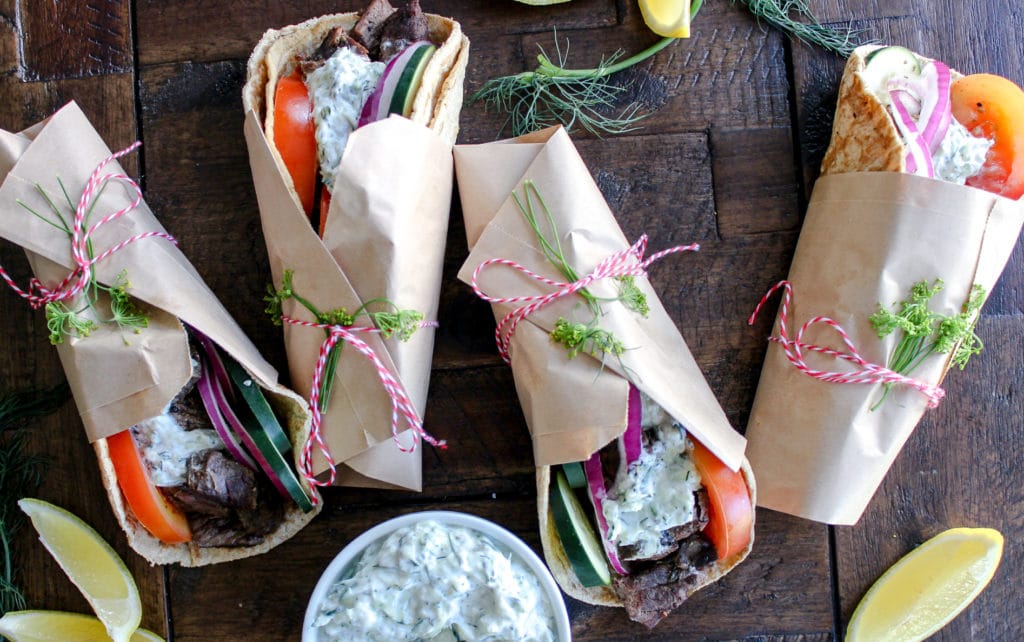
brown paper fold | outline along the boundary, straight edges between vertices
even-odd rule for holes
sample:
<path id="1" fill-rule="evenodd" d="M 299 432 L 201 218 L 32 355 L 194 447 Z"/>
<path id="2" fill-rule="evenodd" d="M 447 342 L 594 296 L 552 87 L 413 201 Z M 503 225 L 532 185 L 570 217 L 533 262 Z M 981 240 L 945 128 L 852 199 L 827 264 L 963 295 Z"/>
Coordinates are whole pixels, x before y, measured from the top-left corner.
<path id="1" fill-rule="evenodd" d="M 618 304 L 605 304 L 600 326 L 613 332 L 627 347 L 620 359 L 600 359 L 582 355 L 570 360 L 564 348 L 548 338 L 558 318 L 590 320 L 578 297 L 567 297 L 533 314 L 519 325 L 510 348 L 515 383 L 533 440 L 535 463 L 539 466 L 584 460 L 625 431 L 629 381 L 633 382 L 735 471 L 741 464 L 746 440 L 733 430 L 675 325 L 645 277 L 635 279 L 646 295 L 651 309 L 646 319 Z M 528 180 L 533 181 L 553 214 L 568 262 L 583 276 L 605 258 L 630 246 L 566 132 L 559 127 L 534 134 L 489 144 L 456 146 L 455 153 L 456 172 L 471 251 L 458 276 L 468 284 L 477 265 L 491 258 L 511 259 L 551 279 L 564 280 L 539 250 L 536 236 L 510 196 Z M 480 286 L 489 296 L 504 297 L 544 294 L 550 291 L 510 269 L 494 266 L 481 273 Z M 614 284 L 605 281 L 589 287 L 596 296 L 615 296 Z M 492 305 L 498 320 L 515 306 Z M 685 261 L 685 256 L 665 259 Z"/>
<path id="2" fill-rule="evenodd" d="M 898 338 L 893 336 L 880 340 L 868 321 L 880 303 L 889 306 L 906 298 L 913 282 L 941 278 L 946 285 L 932 301 L 932 309 L 946 315 L 960 312 L 974 283 L 990 293 L 1016 244 L 1024 218 L 1024 204 L 976 189 L 900 173 L 868 172 L 822 176 L 816 183 L 789 275 L 795 292 L 788 322 L 793 331 L 813 316 L 826 315 L 842 325 L 866 361 L 884 365 Z M 786 358 L 780 345 L 769 346 L 746 435 L 749 440 L 748 456 L 758 479 L 758 505 L 826 523 L 851 525 L 858 520 L 903 445 L 926 410 L 926 400 L 918 391 L 897 385 L 877 411 L 869 408 L 881 397 L 881 385 L 827 384 L 800 373 Z M 937 385 L 948 369 L 949 355 L 934 355 L 913 372 L 915 378 Z M 838 335 L 821 326 L 804 336 L 806 342 L 842 348 Z M 843 371 L 837 362 L 814 354 L 807 359 L 812 368 Z"/>
<path id="3" fill-rule="evenodd" d="M 138 334 L 126 333 L 106 323 L 86 338 L 69 338 L 57 348 L 90 442 L 119 432 L 147 418 L 159 415 L 192 375 L 184 322 L 208 336 L 239 362 L 266 387 L 277 383 L 277 372 L 262 357 L 176 245 L 160 238 L 148 238 L 128 245 L 94 266 L 99 282 L 111 284 L 124 269 L 130 282 L 129 294 L 144 303 L 150 325 Z M 58 176 L 75 202 L 96 166 L 112 153 L 73 101 L 42 123 L 18 134 L 3 131 L 0 137 L 0 168 L 7 171 L 0 190 L 0 236 L 25 248 L 33 270 L 43 283 L 52 285 L 65 277 L 73 266 L 68 235 L 19 206 L 19 200 L 44 215 L 50 209 L 36 187 L 37 183 L 55 198 L 63 198 Z M 92 237 L 97 253 L 139 233 L 164 230 L 143 200 L 131 213 L 99 228 Z M 100 195 L 93 220 L 130 204 L 135 194 L 114 181 Z M 116 161 L 108 165 L 103 172 L 124 173 Z"/>
<path id="4" fill-rule="evenodd" d="M 284 270 L 294 270 L 294 290 L 324 311 L 343 307 L 353 312 L 365 301 L 384 296 L 402 308 L 421 311 L 427 320 L 436 320 L 453 177 L 450 148 L 434 132 L 398 116 L 360 128 L 351 135 L 336 178 L 325 236 L 321 241 L 290 191 L 254 110 L 246 113 L 245 134 L 274 281 L 279 286 Z M 337 485 L 407 488 L 420 491 L 422 483 L 422 457 L 400 451 L 391 434 L 391 403 L 371 364 L 350 348 L 341 353 L 333 393 L 323 424 L 324 437 L 338 468 Z M 362 336 L 404 386 L 421 417 L 426 406 L 435 331 L 421 327 L 407 342 L 370 335 Z M 284 333 L 291 377 L 298 391 L 308 398 L 320 346 L 326 335 L 320 330 L 286 325 Z M 296 319 L 314 320 L 306 309 L 289 299 L 283 313 Z M 327 460 L 317 451 L 313 468 L 318 475 L 328 468 Z M 398 435 L 405 449 L 413 446 L 413 434 L 407 430 Z"/>

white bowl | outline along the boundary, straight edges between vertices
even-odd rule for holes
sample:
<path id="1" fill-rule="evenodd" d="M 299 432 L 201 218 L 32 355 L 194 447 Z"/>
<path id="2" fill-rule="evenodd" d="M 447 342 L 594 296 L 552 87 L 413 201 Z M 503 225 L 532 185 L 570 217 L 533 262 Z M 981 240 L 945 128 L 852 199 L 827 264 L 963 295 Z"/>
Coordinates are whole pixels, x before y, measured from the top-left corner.
<path id="1" fill-rule="evenodd" d="M 369 545 L 397 530 L 427 520 L 432 520 L 448 525 L 464 527 L 486 535 L 503 549 L 515 555 L 536 577 L 552 608 L 558 642 L 571 642 L 571 627 L 562 593 L 542 560 L 518 537 L 499 525 L 474 515 L 449 511 L 424 511 L 404 515 L 386 521 L 366 531 L 346 545 L 326 568 L 313 591 L 306 609 L 302 632 L 302 642 L 319 642 L 318 629 L 313 627 L 319 606 L 330 589 L 360 557 Z"/>

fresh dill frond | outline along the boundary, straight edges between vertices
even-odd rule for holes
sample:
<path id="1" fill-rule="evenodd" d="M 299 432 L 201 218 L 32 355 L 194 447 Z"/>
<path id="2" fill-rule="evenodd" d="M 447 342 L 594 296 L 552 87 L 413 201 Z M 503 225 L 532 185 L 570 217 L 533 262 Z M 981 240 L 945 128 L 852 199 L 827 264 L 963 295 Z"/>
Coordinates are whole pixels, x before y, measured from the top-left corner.
<path id="1" fill-rule="evenodd" d="M 820 47 L 844 57 L 849 57 L 857 46 L 862 31 L 849 26 L 843 27 L 835 27 L 821 24 L 813 14 L 807 0 L 740 0 L 756 18 L 809 45 Z"/>
<path id="2" fill-rule="evenodd" d="M 627 308 L 645 318 L 649 315 L 650 309 L 646 294 L 636 285 L 635 277 L 627 275 L 617 278 L 619 290 L 618 298 Z"/>
<path id="3" fill-rule="evenodd" d="M 888 361 L 888 369 L 907 376 L 932 354 L 952 354 L 950 364 L 962 370 L 972 355 L 980 353 L 983 347 L 981 340 L 974 331 L 980 316 L 980 310 L 986 298 L 985 288 L 978 284 L 974 285 L 960 313 L 947 316 L 934 312 L 929 306 L 931 299 L 945 287 L 942 279 L 936 279 L 931 285 L 923 279 L 912 286 L 909 297 L 900 303 L 897 313 L 880 304 L 876 313 L 869 317 L 869 321 L 880 338 L 884 338 L 896 332 L 900 332 L 900 338 Z M 872 411 L 880 406 L 890 391 L 892 384 L 885 384 L 882 398 L 872 406 Z"/>
<path id="4" fill-rule="evenodd" d="M 66 381 L 52 388 L 35 391 L 22 391 L 0 395 L 0 562 L 0 615 L 13 610 L 20 610 L 26 607 L 25 599 L 16 577 L 16 558 L 11 547 L 15 535 L 24 522 L 24 515 L 17 507 L 16 502 L 23 497 L 32 495 L 41 482 L 45 458 L 26 452 L 27 433 L 22 430 L 29 419 L 51 413 L 65 403 L 69 395 L 69 389 Z"/>
<path id="5" fill-rule="evenodd" d="M 537 57 L 538 65 L 534 70 L 487 80 L 470 98 L 470 104 L 481 101 L 497 111 L 507 115 L 500 130 L 510 129 L 514 137 L 560 123 L 571 132 L 576 125 L 596 135 L 613 135 L 635 130 L 639 121 L 646 117 L 635 102 L 613 114 L 609 114 L 628 87 L 610 80 L 610 76 L 650 58 L 674 42 L 675 38 L 663 38 L 647 49 L 627 58 L 621 49 L 601 59 L 595 68 L 566 69 L 570 43 L 566 38 L 564 51 L 555 31 L 555 61 L 551 59 L 541 47 Z M 699 8 L 700 1 L 691 5 Z M 691 14 L 697 13 L 692 7 Z"/>
<path id="6" fill-rule="evenodd" d="M 97 327 L 96 323 L 79 311 L 71 309 L 61 301 L 55 301 L 45 304 L 45 316 L 51 344 L 56 345 L 63 343 L 65 336 L 74 337 L 88 337 Z"/>
<path id="7" fill-rule="evenodd" d="M 587 324 L 569 321 L 561 316 L 556 322 L 554 330 L 550 334 L 552 340 L 566 348 L 570 359 L 575 358 L 581 352 L 597 357 L 598 352 L 607 355 L 620 356 L 625 350 L 625 346 L 610 332 L 602 328 L 595 323 L 596 319 Z"/>

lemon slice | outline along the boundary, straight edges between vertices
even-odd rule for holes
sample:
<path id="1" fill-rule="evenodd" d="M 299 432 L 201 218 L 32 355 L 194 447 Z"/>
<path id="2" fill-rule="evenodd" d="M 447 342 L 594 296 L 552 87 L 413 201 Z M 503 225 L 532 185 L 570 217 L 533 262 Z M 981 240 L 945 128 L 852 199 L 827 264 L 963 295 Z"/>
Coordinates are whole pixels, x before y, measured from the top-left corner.
<path id="1" fill-rule="evenodd" d="M 8 612 L 0 620 L 0 633 L 13 642 L 107 642 L 111 640 L 103 623 L 95 617 L 81 614 L 55 611 L 29 610 Z M 163 638 L 153 632 L 139 628 L 131 635 L 130 642 L 164 642 Z"/>
<path id="2" fill-rule="evenodd" d="M 70 579 L 79 589 L 93 608 L 111 638 L 116 642 L 127 642 L 141 622 L 141 600 L 134 580 L 124 563 L 113 549 L 88 525 L 70 512 L 39 499 L 22 499 L 18 503 L 22 510 L 28 515 L 42 542 Z"/>
<path id="3" fill-rule="evenodd" d="M 847 642 L 874 641 L 908 642 L 923 640 L 938 631 L 969 605 L 991 580 L 1001 559 L 1004 540 L 998 531 L 986 528 L 956 528 L 947 530 L 927 541 L 900 559 L 872 585 L 853 613 L 847 631 Z"/>
<path id="4" fill-rule="evenodd" d="M 690 23 L 691 11 L 690 0 L 639 0 L 639 6 L 645 23 L 656 34 L 664 37 L 683 38 L 688 38 L 690 34 Z"/>

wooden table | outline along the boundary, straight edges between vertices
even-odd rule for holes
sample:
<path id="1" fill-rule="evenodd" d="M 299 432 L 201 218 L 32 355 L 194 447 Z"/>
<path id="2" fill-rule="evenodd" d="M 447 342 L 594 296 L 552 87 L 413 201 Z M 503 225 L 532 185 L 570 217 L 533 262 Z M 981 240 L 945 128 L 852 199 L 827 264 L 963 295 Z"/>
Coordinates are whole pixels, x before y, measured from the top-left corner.
<path id="1" fill-rule="evenodd" d="M 739 3 L 707 0 L 688 41 L 680 41 L 629 74 L 632 95 L 652 111 L 643 128 L 629 135 L 601 139 L 577 133 L 576 142 L 630 239 L 646 231 L 654 248 L 698 240 L 704 249 L 685 261 L 655 265 L 652 280 L 735 426 L 745 427 L 766 346 L 767 320 L 749 329 L 744 320 L 766 288 L 786 274 L 829 129 L 842 60 L 760 26 Z M 2 0 L 0 127 L 17 131 L 76 99 L 114 150 L 139 137 L 145 145 L 129 170 L 140 173 L 149 203 L 204 277 L 272 362 L 285 370 L 280 332 L 263 314 L 262 294 L 270 279 L 243 139 L 240 95 L 245 60 L 261 31 L 332 11 L 357 9 L 362 1 L 94 0 Z M 992 526 L 1008 538 L 1002 566 L 982 596 L 936 638 L 946 640 L 1010 640 L 1024 635 L 1020 603 L 1024 580 L 1024 468 L 1019 467 L 1024 409 L 1024 257 L 1019 244 L 979 323 L 986 350 L 946 381 L 948 400 L 926 415 L 858 525 L 834 528 L 760 509 L 756 545 L 748 560 L 723 580 L 698 594 L 651 633 L 628 621 L 623 612 L 569 601 L 575 637 L 580 640 L 824 640 L 842 636 L 846 622 L 866 587 L 897 558 L 944 528 L 968 525 Z M 467 250 L 457 206 L 453 213 L 427 427 L 453 445 L 447 452 L 425 451 L 425 489 L 421 494 L 338 489 L 327 491 L 325 511 L 297 537 L 264 556 L 211 568 L 152 568 L 127 548 L 101 489 L 95 461 L 72 404 L 32 428 L 31 448 L 52 458 L 38 495 L 71 509 L 96 527 L 126 559 L 144 596 L 144 625 L 177 640 L 297 640 L 308 595 L 323 568 L 341 547 L 366 528 L 395 515 L 432 508 L 466 511 L 496 520 L 538 548 L 532 460 L 509 369 L 495 355 L 490 311 L 453 277 Z M 472 92 L 488 77 L 530 67 L 538 44 L 552 45 L 551 26 L 572 41 L 572 62 L 586 67 L 618 48 L 636 52 L 654 43 L 633 0 L 586 0 L 536 9 L 504 0 L 423 0 L 427 10 L 457 17 L 474 43 L 466 88 Z M 1016 2 L 951 3 L 934 0 L 809 0 L 822 21 L 860 26 L 866 37 L 910 46 L 966 72 L 991 71 L 1024 83 L 1020 39 L 1024 12 Z M 0 387 L 52 386 L 62 374 L 40 315 L 10 293 L 0 295 Z M 88 612 L 87 605 L 26 528 L 16 543 L 31 607 Z M 474 104 L 462 110 L 462 143 L 495 139 L 500 118 Z M 5 242 L 0 250 L 2 265 L 18 265 L 22 254 Z"/>

